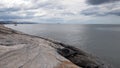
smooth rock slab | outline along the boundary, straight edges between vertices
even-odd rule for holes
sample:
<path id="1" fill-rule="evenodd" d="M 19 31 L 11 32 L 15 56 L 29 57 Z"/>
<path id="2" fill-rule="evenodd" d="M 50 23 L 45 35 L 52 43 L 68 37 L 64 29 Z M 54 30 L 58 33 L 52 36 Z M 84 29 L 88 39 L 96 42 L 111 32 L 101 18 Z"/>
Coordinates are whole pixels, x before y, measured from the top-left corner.
<path id="1" fill-rule="evenodd" d="M 15 33 L 10 29 L 6 28 L 5 27 L 0 25 L 0 44 L 3 44 L 1 45 L 0 46 L 0 68 L 82 68 L 74 64 L 59 54 L 57 52 L 55 48 L 51 47 L 52 44 L 52 46 L 56 45 L 54 44 L 53 43 L 40 38 L 34 37 L 29 36 Z M 7 45 L 11 44 L 10 45 L 10 46 Z"/>

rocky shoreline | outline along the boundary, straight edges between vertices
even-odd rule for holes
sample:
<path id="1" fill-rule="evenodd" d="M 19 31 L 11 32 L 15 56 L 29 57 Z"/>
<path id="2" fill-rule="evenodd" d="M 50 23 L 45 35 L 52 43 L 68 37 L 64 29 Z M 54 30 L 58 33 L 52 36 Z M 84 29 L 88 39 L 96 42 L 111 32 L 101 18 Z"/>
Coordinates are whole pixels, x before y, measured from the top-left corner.
<path id="1" fill-rule="evenodd" d="M 112 68 L 112 66 L 107 64 L 106 64 L 98 58 L 87 53 L 79 49 L 64 43 L 58 42 L 54 40 L 44 38 L 36 36 L 34 36 L 22 33 L 23 32 L 16 31 L 12 29 L 4 27 L 3 25 L 0 25 L 0 68 Z"/>

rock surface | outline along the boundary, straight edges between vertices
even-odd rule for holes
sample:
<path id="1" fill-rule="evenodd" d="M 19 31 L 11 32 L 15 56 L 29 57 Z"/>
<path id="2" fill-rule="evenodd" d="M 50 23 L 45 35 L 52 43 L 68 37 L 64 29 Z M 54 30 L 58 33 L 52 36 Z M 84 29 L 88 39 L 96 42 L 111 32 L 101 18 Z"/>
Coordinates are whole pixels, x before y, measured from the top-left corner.
<path id="1" fill-rule="evenodd" d="M 12 30 L 4 27 L 5 26 L 0 25 L 0 68 L 81 68 L 79 67 L 68 60 L 57 53 L 56 49 L 50 46 L 51 45 L 56 45 L 52 43 L 43 39 L 38 38 L 36 37 L 32 37 L 25 35 L 17 34 L 13 32 L 16 32 Z"/>
<path id="2" fill-rule="evenodd" d="M 7 28 L 2 25 L 0 25 L 0 68 L 111 68 L 111 66 L 107 65 L 106 65 L 102 62 L 101 62 L 96 58 L 91 55 L 90 55 L 86 53 L 81 50 L 74 47 L 70 46 L 69 45 L 58 42 L 52 40 L 39 37 L 29 35 L 21 33 L 21 32 L 16 31 L 9 28 Z"/>

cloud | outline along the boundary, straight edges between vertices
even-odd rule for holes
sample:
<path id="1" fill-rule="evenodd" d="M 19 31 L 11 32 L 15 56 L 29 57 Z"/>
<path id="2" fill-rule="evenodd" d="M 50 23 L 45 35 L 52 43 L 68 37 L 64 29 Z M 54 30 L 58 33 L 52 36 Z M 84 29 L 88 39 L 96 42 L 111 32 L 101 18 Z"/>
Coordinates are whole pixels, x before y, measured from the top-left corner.
<path id="1" fill-rule="evenodd" d="M 86 0 L 11 0 L 13 1 L 9 0 L 0 0 L 0 20 L 16 20 L 21 21 L 26 20 L 31 21 L 46 22 L 50 23 L 57 22 L 55 23 L 60 22 L 68 22 L 73 21 L 80 22 L 81 20 L 83 21 L 87 20 L 92 19 L 96 16 L 97 17 L 101 16 L 103 17 L 111 15 L 118 16 L 120 16 L 119 12 L 120 10 L 119 5 L 120 7 L 120 2 L 118 2 L 119 0 L 87 0 L 87 2 L 86 4 Z M 88 5 L 88 3 L 91 4 L 93 5 Z M 108 3 L 109 4 L 104 4 L 104 3 Z M 114 1 L 118 1 L 116 2 Z"/>
<path id="2" fill-rule="evenodd" d="M 50 21 L 54 19 L 55 19 L 56 22 L 57 20 L 63 22 L 63 20 L 66 20 L 71 19 L 76 16 L 79 16 L 79 12 L 87 7 L 85 3 L 85 0 L 70 0 L 72 1 L 66 0 L 11 0 L 13 1 L 9 0 L 0 0 L 0 12 L 1 16 L 0 19 L 6 19 L 4 18 L 9 19 L 14 19 L 16 18 L 21 20 L 22 19 L 29 19 L 27 18 L 31 19 L 30 18 L 35 20 L 35 18 L 40 20 L 43 19 L 48 19 L 48 21 Z"/>
<path id="3" fill-rule="evenodd" d="M 98 14 L 99 8 L 97 7 L 92 7 L 94 8 L 89 8 L 81 11 L 81 14 L 88 15 L 93 15 Z"/>
<path id="4" fill-rule="evenodd" d="M 111 3 L 115 2 L 120 1 L 120 0 L 87 0 L 87 3 L 93 5 L 98 5 L 106 3 Z"/>
<path id="5" fill-rule="evenodd" d="M 43 19 L 40 19 L 38 20 L 39 21 L 39 23 L 64 23 L 64 19 L 63 18 L 43 18 Z M 39 21 L 40 20 L 40 21 Z"/>
<path id="6" fill-rule="evenodd" d="M 120 9 L 116 9 L 118 10 L 113 10 L 107 13 L 110 15 L 110 14 L 120 16 Z"/>
<path id="7" fill-rule="evenodd" d="M 19 11 L 19 9 L 17 8 L 0 8 L 0 12 L 7 12 L 5 11 L 9 12 L 13 11 L 11 12 L 15 11 Z"/>
<path id="8" fill-rule="evenodd" d="M 102 10 L 106 8 L 96 7 L 91 7 L 93 8 L 89 8 L 82 11 L 80 13 L 86 16 L 105 16 L 110 15 L 107 13 L 109 13 L 108 9 L 104 10 Z"/>
<path id="9" fill-rule="evenodd" d="M 120 16 L 120 9 L 119 5 L 120 7 L 120 2 L 118 2 L 116 3 L 104 4 L 96 6 L 92 6 L 88 8 L 86 8 L 86 9 L 81 11 L 80 13 L 86 16 L 107 16 L 111 15 Z"/>

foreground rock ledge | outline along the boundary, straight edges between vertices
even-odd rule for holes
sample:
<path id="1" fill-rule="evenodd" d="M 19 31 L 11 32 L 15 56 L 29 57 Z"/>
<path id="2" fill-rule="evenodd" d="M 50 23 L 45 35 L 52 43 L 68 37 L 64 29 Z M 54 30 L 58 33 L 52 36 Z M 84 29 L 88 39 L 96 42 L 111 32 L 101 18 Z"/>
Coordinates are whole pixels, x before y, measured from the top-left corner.
<path id="1" fill-rule="evenodd" d="M 86 53 L 81 50 L 76 48 L 62 43 L 47 39 L 39 37 L 29 35 L 21 33 L 21 32 L 16 31 L 9 28 L 7 28 L 2 25 L 0 25 L 0 68 L 113 68 L 109 65 L 105 64 L 98 59 L 99 58 L 93 57 L 93 56 Z"/>

